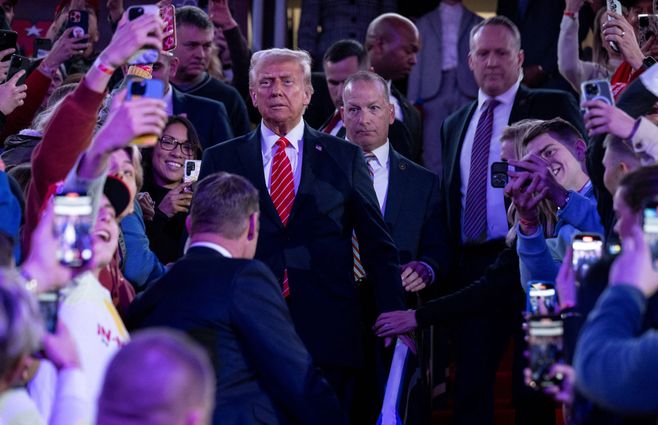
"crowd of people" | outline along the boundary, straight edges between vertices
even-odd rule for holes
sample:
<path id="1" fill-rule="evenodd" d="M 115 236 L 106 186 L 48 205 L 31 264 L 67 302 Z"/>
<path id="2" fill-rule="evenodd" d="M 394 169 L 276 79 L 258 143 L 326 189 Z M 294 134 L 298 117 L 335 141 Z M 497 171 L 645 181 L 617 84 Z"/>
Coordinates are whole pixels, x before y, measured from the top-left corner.
<path id="1" fill-rule="evenodd" d="M 369 19 L 319 34 L 329 9 L 319 13 L 320 3 L 308 2 L 301 19 L 316 16 L 319 40 L 304 26 L 299 44 L 312 50 L 270 48 L 251 52 L 227 0 L 209 0 L 206 11 L 196 6 L 175 7 L 175 32 L 156 13 L 136 16 L 120 0 L 109 0 L 102 17 L 96 0 L 61 0 L 48 33 L 54 44 L 45 56 L 8 78 L 10 60 L 0 61 L 0 424 L 431 424 L 433 410 L 447 408 L 455 424 L 493 425 L 496 376 L 506 352 L 513 352 L 511 383 L 516 424 L 555 424 L 561 408 L 564 424 L 654 424 L 658 415 L 653 376 L 657 375 L 658 104 L 657 34 L 647 33 L 647 20 L 658 25 L 658 10 L 648 0 L 625 0 L 620 14 L 597 1 L 498 1 L 498 15 L 484 19 L 455 0 L 443 0 L 436 9 L 415 20 L 395 13 L 395 1 L 368 2 Z M 537 374 L 537 323 L 559 325 L 559 334 L 550 334 L 552 356 Z M 78 37 L 68 23 L 71 10 L 89 14 L 87 33 Z M 541 305 L 550 311 L 532 323 L 537 290 L 558 295 Z M 604 248 L 581 257 L 573 241 L 598 240 Z M 98 23 L 102 18 L 112 22 L 112 39 L 101 50 Z M 17 0 L 0 0 L 8 30 Z M 144 48 L 156 50 L 152 63 L 134 63 Z M 591 50 L 580 44 L 591 27 Z M 175 33 L 176 48 L 164 44 Z M 547 29 L 544 38 L 535 39 L 538 29 Z M 17 49 L 0 51 L 7 60 Z"/>

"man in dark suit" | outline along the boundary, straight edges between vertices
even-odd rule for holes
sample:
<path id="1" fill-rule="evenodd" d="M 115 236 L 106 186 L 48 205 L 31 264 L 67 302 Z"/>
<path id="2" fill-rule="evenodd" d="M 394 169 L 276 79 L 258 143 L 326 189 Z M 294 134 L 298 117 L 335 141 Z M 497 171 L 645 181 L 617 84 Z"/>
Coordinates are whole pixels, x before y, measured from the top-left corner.
<path id="1" fill-rule="evenodd" d="M 332 425 L 345 423 L 345 417 L 331 388 L 314 367 L 310 356 L 296 333 L 278 282 L 264 263 L 254 260 L 259 231 L 259 196 L 255 187 L 244 178 L 226 173 L 216 173 L 200 181 L 195 191 L 190 213 L 189 224 L 191 242 L 189 251 L 158 281 L 131 305 L 128 322 L 130 327 L 168 326 L 183 330 L 199 342 L 208 351 L 216 373 L 216 404 L 213 424 L 252 424 L 263 423 L 282 424 L 295 423 Z"/>
<path id="2" fill-rule="evenodd" d="M 349 77 L 345 83 L 341 113 L 346 127 L 348 140 L 362 148 L 371 173 L 378 202 L 388 228 L 392 235 L 400 254 L 403 287 L 412 295 L 433 282 L 438 273 L 438 258 L 441 252 L 441 237 L 439 230 L 438 178 L 434 174 L 412 162 L 397 152 L 390 143 L 389 126 L 394 120 L 393 106 L 390 102 L 387 84 L 379 75 L 370 72 L 362 71 Z M 426 382 L 422 382 L 423 388 L 419 397 L 410 403 L 424 403 L 420 409 L 416 406 L 407 410 L 407 424 L 430 423 L 429 392 Z M 426 351 L 419 350 L 423 372 L 420 376 L 428 374 Z M 416 297 L 411 295 L 408 299 L 409 307 L 417 306 Z M 421 342 L 419 348 L 424 349 L 429 347 Z M 371 390 L 367 397 L 371 399 L 375 396 Z"/>
<path id="3" fill-rule="evenodd" d="M 392 85 L 392 81 L 397 81 L 409 75 L 413 66 L 416 62 L 416 56 L 420 48 L 419 32 L 413 22 L 403 16 L 393 13 L 388 13 L 379 16 L 372 21 L 368 28 L 365 44 L 371 69 L 387 81 L 392 96 L 391 100 L 395 108 L 395 118 L 403 122 L 411 134 L 411 154 L 409 158 L 415 162 L 420 164 L 422 160 L 423 137 L 422 132 L 422 123 L 420 113 L 396 87 Z"/>
<path id="4" fill-rule="evenodd" d="M 332 102 L 335 108 L 331 115 L 327 115 L 325 122 L 318 129 L 323 132 L 333 135 L 340 138 L 345 138 L 346 130 L 340 114 L 340 109 L 343 103 L 342 99 L 345 82 L 349 76 L 357 72 L 366 70 L 368 65 L 367 53 L 361 44 L 354 40 L 344 39 L 332 44 L 325 54 L 323 61 L 325 83 Z M 396 119 L 390 124 L 391 142 L 395 149 L 404 156 L 410 157 L 413 144 L 411 134 L 402 121 Z"/>
<path id="5" fill-rule="evenodd" d="M 219 145 L 205 151 L 201 168 L 201 177 L 217 171 L 228 171 L 247 177 L 260 192 L 261 218 L 261 236 L 255 256 L 270 267 L 280 282 L 298 333 L 342 401 L 344 409 L 349 411 L 355 372 L 363 363 L 359 311 L 353 272 L 352 235 L 354 230 L 360 242 L 362 261 L 369 278 L 374 284 L 378 311 L 389 311 L 403 306 L 401 281 L 396 248 L 386 230 L 363 156 L 358 148 L 340 139 L 315 131 L 304 124 L 302 113 L 312 94 L 310 79 L 310 57 L 304 52 L 285 49 L 270 49 L 254 53 L 250 75 L 250 95 L 264 120 L 254 132 Z"/>
<path id="6" fill-rule="evenodd" d="M 442 275 L 447 277 L 443 284 L 444 289 L 454 290 L 481 277 L 487 266 L 493 263 L 501 250 L 505 248 L 504 239 L 508 230 L 503 190 L 492 188 L 489 182 L 491 164 L 500 158 L 500 134 L 506 126 L 526 118 L 547 119 L 559 116 L 570 122 L 584 134 L 583 126 L 578 109 L 572 97 L 564 92 L 544 90 L 530 90 L 520 85 L 519 81 L 524 57 L 518 28 L 505 17 L 492 17 L 475 26 L 471 33 L 469 64 L 479 88 L 478 100 L 464 107 L 445 120 L 441 133 L 444 166 L 441 184 L 442 219 L 443 235 L 447 246 L 452 248 L 440 257 Z M 460 423 L 486 424 L 492 421 L 493 380 L 498 362 L 507 345 L 506 341 L 517 324 L 518 312 L 509 311 L 484 319 L 470 319 L 462 321 L 456 330 L 457 356 L 456 414 Z"/>
<path id="7" fill-rule="evenodd" d="M 165 94 L 164 99 L 167 104 L 167 111 L 169 115 L 184 115 L 193 123 L 203 149 L 233 138 L 234 134 L 229 122 L 229 118 L 225 106 L 220 102 L 209 99 L 183 93 L 174 88 L 169 81 L 171 75 L 176 72 L 179 63 L 179 59 L 162 52 L 153 67 L 153 77 L 162 80 L 165 86 Z"/>

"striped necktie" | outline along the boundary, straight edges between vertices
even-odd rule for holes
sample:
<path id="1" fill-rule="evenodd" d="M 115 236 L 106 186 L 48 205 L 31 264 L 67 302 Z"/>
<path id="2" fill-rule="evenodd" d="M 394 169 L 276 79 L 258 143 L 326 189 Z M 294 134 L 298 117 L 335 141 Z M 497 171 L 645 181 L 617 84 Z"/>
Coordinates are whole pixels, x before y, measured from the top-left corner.
<path id="1" fill-rule="evenodd" d="M 286 146 L 290 143 L 285 137 L 280 137 L 275 144 L 277 149 L 273 157 L 272 164 L 270 194 L 272 201 L 279 216 L 284 226 L 288 225 L 288 221 L 291 211 L 295 196 L 294 189 L 294 181 L 291 163 L 285 151 Z M 288 282 L 287 269 L 284 269 L 284 276 L 282 286 L 282 293 L 285 298 L 290 294 L 290 290 Z"/>
<path id="2" fill-rule="evenodd" d="M 487 239 L 487 216 L 486 212 L 487 198 L 487 176 L 489 157 L 489 152 L 493 129 L 494 109 L 500 102 L 495 99 L 489 99 L 484 104 L 484 109 L 478 121 L 474 137 L 471 156 L 469 179 L 467 189 L 464 216 L 464 234 L 467 240 L 464 242 L 481 242 Z"/>
<path id="3" fill-rule="evenodd" d="M 365 270 L 361 262 L 359 244 L 354 230 L 352 236 L 353 260 L 353 269 L 355 282 L 360 283 L 366 276 Z M 372 162 L 377 160 L 376 156 L 371 152 L 364 152 L 364 157 L 368 166 L 368 170 L 371 178 L 375 177 L 374 176 L 374 171 L 372 166 Z"/>

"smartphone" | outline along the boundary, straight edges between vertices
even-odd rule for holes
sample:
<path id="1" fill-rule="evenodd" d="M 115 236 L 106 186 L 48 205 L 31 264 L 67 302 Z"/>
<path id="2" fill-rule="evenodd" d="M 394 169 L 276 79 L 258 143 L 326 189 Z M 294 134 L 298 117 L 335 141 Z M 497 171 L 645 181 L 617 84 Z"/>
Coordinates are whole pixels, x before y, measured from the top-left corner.
<path id="1" fill-rule="evenodd" d="M 0 30 L 0 50 L 5 50 L 11 48 L 17 48 L 17 42 L 18 36 L 17 32 L 8 30 Z M 10 54 L 0 58 L 0 61 L 5 61 L 10 60 L 12 55 Z"/>
<path id="2" fill-rule="evenodd" d="M 620 3 L 619 0 L 606 0 L 606 5 L 608 13 L 609 12 L 613 12 L 621 15 L 622 13 L 622 8 Z M 615 53 L 620 53 L 620 50 L 616 42 L 609 42 L 610 46 Z M 612 20 L 612 18 L 608 16 L 608 20 Z"/>
<path id="3" fill-rule="evenodd" d="M 33 46 L 33 57 L 39 59 L 45 57 L 49 53 L 52 48 L 52 40 L 45 38 L 35 38 Z"/>
<path id="4" fill-rule="evenodd" d="M 58 311 L 60 295 L 59 291 L 50 291 L 37 295 L 39 308 L 46 330 L 50 333 L 55 333 L 56 331 L 58 315 Z"/>
<path id="5" fill-rule="evenodd" d="M 576 276 L 576 282 L 582 282 L 586 276 L 592 264 L 593 264 L 601 258 L 603 253 L 603 240 L 601 235 L 593 233 L 577 233 L 572 240 L 572 251 L 573 249 L 572 266 Z"/>
<path id="6" fill-rule="evenodd" d="M 516 171 L 528 171 L 522 167 L 515 167 L 503 161 L 492 163 L 491 168 L 491 186 L 495 188 L 504 188 L 507 184 L 509 180 L 508 172 L 509 170 Z"/>
<path id="7" fill-rule="evenodd" d="M 157 62 L 159 51 L 156 49 L 148 46 L 144 46 L 133 55 L 127 62 L 130 65 L 135 65 L 152 64 Z M 129 7 L 127 11 L 129 20 L 134 20 L 145 14 L 158 15 L 160 11 L 157 5 L 138 5 Z"/>
<path id="8" fill-rule="evenodd" d="M 165 33 L 173 31 L 172 35 L 165 37 L 162 42 L 164 51 L 169 51 L 174 50 L 177 44 L 176 37 L 175 5 L 167 5 L 160 8 L 160 15 L 166 25 L 163 31 Z"/>
<path id="9" fill-rule="evenodd" d="M 643 230 L 645 237 L 645 239 L 649 245 L 653 261 L 654 269 L 658 269 L 656 262 L 658 259 L 658 200 L 650 201 L 645 204 L 643 210 Z"/>
<path id="10" fill-rule="evenodd" d="M 563 353 L 563 338 L 564 330 L 562 320 L 542 319 L 537 319 L 528 321 L 528 341 L 529 365 L 531 372 L 530 387 L 534 389 L 540 390 L 549 386 L 559 383 L 560 377 L 550 378 L 550 371 L 553 365 L 561 361 Z"/>
<path id="11" fill-rule="evenodd" d="M 654 14 L 639 14 L 638 17 L 638 36 L 637 34 L 638 42 L 640 47 L 644 46 L 649 39 L 653 36 L 654 37 L 658 36 L 658 15 Z"/>
<path id="12" fill-rule="evenodd" d="M 71 10 L 68 14 L 67 24 L 66 28 L 74 28 L 70 36 L 76 38 L 83 38 L 88 35 L 89 21 L 89 13 L 85 10 Z"/>
<path id="13" fill-rule="evenodd" d="M 555 286 L 552 282 L 542 281 L 530 281 L 528 286 L 527 313 L 528 317 L 550 317 L 556 315 L 559 310 L 559 306 L 558 295 Z"/>
<path id="14" fill-rule="evenodd" d="M 200 173 L 201 161 L 199 160 L 185 160 L 184 167 L 184 172 L 183 183 L 192 183 L 198 181 L 199 173 Z"/>
<path id="15" fill-rule="evenodd" d="M 32 63 L 30 58 L 14 54 L 11 58 L 10 66 L 8 70 L 6 81 L 12 78 L 15 74 L 21 70 L 26 70 L 22 77 L 19 78 L 16 85 L 24 84 L 28 76 L 28 72 L 30 68 Z"/>
<path id="16" fill-rule="evenodd" d="M 57 240 L 57 248 L 56 255 L 60 263 L 68 267 L 77 268 L 84 266 L 92 259 L 93 255 L 92 226 L 92 202 L 91 197 L 75 192 L 69 192 L 54 197 L 54 216 L 53 233 Z"/>
<path id="17" fill-rule="evenodd" d="M 608 80 L 589 80 L 581 83 L 581 103 L 590 100 L 600 100 L 610 105 L 614 106 L 615 102 L 610 83 Z"/>
<path id="18" fill-rule="evenodd" d="M 162 81 L 157 79 L 146 79 L 138 80 L 137 79 L 129 81 L 128 89 L 126 97 L 126 101 L 142 97 L 162 99 L 164 95 L 164 85 Z M 157 141 L 157 135 L 142 135 L 132 140 L 132 144 L 140 146 L 153 146 Z"/>
<path id="19" fill-rule="evenodd" d="M 509 165 L 507 162 L 494 162 L 491 166 L 491 186 L 495 188 L 504 188 L 507 184 L 509 179 L 507 174 Z"/>

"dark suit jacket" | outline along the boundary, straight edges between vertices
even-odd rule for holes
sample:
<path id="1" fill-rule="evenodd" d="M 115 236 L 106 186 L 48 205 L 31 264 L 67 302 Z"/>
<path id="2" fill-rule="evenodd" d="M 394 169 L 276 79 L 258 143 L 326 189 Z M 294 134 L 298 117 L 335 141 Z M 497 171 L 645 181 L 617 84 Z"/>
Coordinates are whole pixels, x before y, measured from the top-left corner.
<path id="1" fill-rule="evenodd" d="M 360 243 L 362 261 L 369 276 L 375 283 L 377 304 L 379 312 L 404 309 L 397 252 L 381 216 L 370 176 L 359 148 L 340 139 L 315 131 L 306 125 L 304 133 L 301 179 L 287 226 L 283 226 L 268 193 L 263 171 L 260 128 L 242 137 L 223 143 L 204 152 L 200 178 L 217 171 L 225 171 L 241 175 L 250 180 L 260 192 L 260 235 L 256 256 L 270 267 L 281 283 L 286 268 L 290 285 L 289 308 L 298 332 L 317 364 L 325 364 L 358 367 L 362 363 L 361 336 L 359 326 L 359 310 L 354 282 L 351 235 L 354 228 Z"/>
<path id="2" fill-rule="evenodd" d="M 462 218 L 460 159 L 461 151 L 468 126 L 477 105 L 477 100 L 457 111 L 445 120 L 441 131 L 442 153 L 444 160 L 444 166 L 440 192 L 443 231 L 446 236 L 446 245 L 452 248 L 441 257 L 442 261 L 441 266 L 443 270 L 450 270 L 455 264 L 455 260 L 459 259 L 461 244 L 461 216 Z M 578 108 L 572 96 L 565 92 L 552 90 L 532 90 L 520 85 L 517 92 L 509 119 L 508 125 L 527 118 L 544 119 L 560 117 L 573 124 L 582 134 L 586 134 Z M 499 143 L 492 140 L 491 143 Z"/>
<path id="3" fill-rule="evenodd" d="M 403 123 L 407 128 L 411 136 L 410 144 L 411 150 L 408 158 L 419 164 L 422 164 L 423 138 L 423 127 L 420 113 L 398 89 L 393 85 L 391 85 L 391 95 L 398 99 L 403 117 Z"/>
<path id="4" fill-rule="evenodd" d="M 130 307 L 127 322 L 130 328 L 162 326 L 171 327 L 184 331 L 200 343 L 209 354 L 216 373 L 216 403 L 213 423 L 225 425 L 302 423 L 307 424 L 340 424 L 345 422 L 337 400 L 330 387 L 313 366 L 311 358 L 296 333 L 278 283 L 266 266 L 259 261 L 227 258 L 212 249 L 204 247 L 193 247 L 169 271 L 138 298 Z"/>
<path id="5" fill-rule="evenodd" d="M 223 141 L 231 139 L 234 135 L 230 125 L 228 115 L 225 107 L 222 103 L 209 99 L 183 93 L 171 86 L 173 93 L 172 99 L 174 115 L 185 114 L 194 126 L 203 149 L 205 149 Z"/>
<path id="6" fill-rule="evenodd" d="M 389 181 L 384 216 L 385 221 L 397 246 L 401 265 L 414 260 L 423 261 L 433 268 L 436 276 L 438 276 L 438 259 L 441 254 L 441 245 L 439 205 L 439 188 L 438 177 L 434 174 L 409 160 L 391 148 L 389 156 Z"/>

